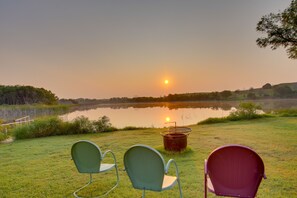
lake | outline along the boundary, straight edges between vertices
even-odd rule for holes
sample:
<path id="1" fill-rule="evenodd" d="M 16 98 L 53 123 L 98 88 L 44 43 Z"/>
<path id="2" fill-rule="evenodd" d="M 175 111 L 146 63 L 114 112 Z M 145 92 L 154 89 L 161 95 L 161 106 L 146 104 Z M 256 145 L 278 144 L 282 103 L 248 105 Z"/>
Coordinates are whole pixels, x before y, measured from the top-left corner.
<path id="1" fill-rule="evenodd" d="M 65 121 L 70 121 L 79 116 L 85 116 L 92 120 L 96 120 L 100 117 L 105 116 L 109 117 L 111 122 L 114 127 L 121 128 L 128 126 L 143 127 L 164 127 L 168 126 L 166 119 L 170 119 L 171 122 L 175 121 L 180 126 L 195 124 L 198 122 L 211 117 L 220 117 L 227 116 L 230 112 L 236 108 L 241 101 L 228 101 L 218 102 L 215 101 L 211 102 L 182 102 L 160 103 L 145 103 L 123 104 L 111 104 L 89 105 L 75 107 L 68 112 L 58 113 Z M 55 110 L 45 109 L 34 109 L 34 107 L 27 109 L 21 107 L 3 108 L 0 107 L 0 119 L 8 121 L 11 121 L 18 118 L 29 115 L 33 119 L 41 116 L 52 115 L 56 115 Z M 280 100 L 259 100 L 249 101 L 260 105 L 265 112 L 273 111 L 279 109 L 284 109 L 297 108 L 297 99 L 284 99 Z"/>
<path id="2" fill-rule="evenodd" d="M 231 110 L 225 110 L 221 108 L 175 108 L 171 109 L 165 106 L 144 107 L 140 108 L 130 107 L 119 107 L 118 105 L 116 109 L 114 106 L 107 107 L 105 106 L 101 107 L 92 108 L 92 109 L 79 110 L 63 115 L 63 119 L 70 121 L 74 119 L 79 116 L 83 116 L 87 117 L 91 120 L 96 120 L 100 117 L 105 116 L 109 117 L 112 125 L 118 128 L 122 128 L 127 126 L 146 127 L 161 127 L 168 126 L 168 121 L 175 122 L 180 126 L 195 124 L 199 121 L 203 120 L 209 117 L 220 117 L 227 116 Z"/>
<path id="3" fill-rule="evenodd" d="M 63 118 L 69 122 L 79 116 L 83 116 L 87 117 L 91 120 L 96 120 L 100 117 L 105 116 L 109 117 L 112 125 L 118 128 L 122 128 L 127 126 L 144 127 L 165 127 L 169 125 L 168 121 L 172 122 L 176 122 L 178 126 L 183 126 L 195 124 L 210 117 L 223 117 L 228 115 L 233 110 L 235 110 L 239 103 L 238 101 L 233 102 L 184 102 L 162 103 L 136 104 L 120 104 L 106 105 L 82 106 L 73 111 L 63 115 Z M 297 108 L 297 100 L 265 100 L 261 101 L 252 101 L 262 106 L 264 111 L 269 111 L 284 108 Z"/>

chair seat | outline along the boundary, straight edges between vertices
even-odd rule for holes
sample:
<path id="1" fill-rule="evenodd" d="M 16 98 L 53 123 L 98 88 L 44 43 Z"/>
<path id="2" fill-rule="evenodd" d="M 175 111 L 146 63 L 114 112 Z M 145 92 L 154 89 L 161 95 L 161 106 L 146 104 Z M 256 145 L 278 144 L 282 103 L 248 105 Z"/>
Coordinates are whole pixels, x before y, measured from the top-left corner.
<path id="1" fill-rule="evenodd" d="M 100 172 L 104 172 L 109 170 L 115 167 L 115 164 L 101 164 L 100 167 Z"/>
<path id="2" fill-rule="evenodd" d="M 209 191 L 214 193 L 215 192 L 214 189 L 213 185 L 208 175 L 207 178 L 207 186 Z"/>
<path id="3" fill-rule="evenodd" d="M 163 181 L 162 188 L 163 190 L 171 188 L 175 185 L 177 181 L 177 177 L 173 176 L 169 176 L 165 175 Z"/>

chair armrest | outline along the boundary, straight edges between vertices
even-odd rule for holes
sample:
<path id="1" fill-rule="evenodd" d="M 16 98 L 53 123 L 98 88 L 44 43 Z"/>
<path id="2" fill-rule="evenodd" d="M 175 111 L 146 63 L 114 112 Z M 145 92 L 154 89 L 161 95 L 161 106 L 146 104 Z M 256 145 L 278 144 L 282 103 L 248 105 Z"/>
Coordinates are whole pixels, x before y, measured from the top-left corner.
<path id="1" fill-rule="evenodd" d="M 179 172 L 178 167 L 176 163 L 173 159 L 170 159 L 167 163 L 165 167 L 165 174 L 167 174 L 169 170 L 170 164 L 173 163 L 175 167 L 176 173 L 176 175 L 179 179 Z"/>
<path id="2" fill-rule="evenodd" d="M 114 164 L 116 165 L 116 158 L 114 154 L 111 150 L 107 150 L 102 156 L 102 162 L 103 160 L 106 155 L 106 154 L 110 153 L 112 156 L 114 160 Z"/>

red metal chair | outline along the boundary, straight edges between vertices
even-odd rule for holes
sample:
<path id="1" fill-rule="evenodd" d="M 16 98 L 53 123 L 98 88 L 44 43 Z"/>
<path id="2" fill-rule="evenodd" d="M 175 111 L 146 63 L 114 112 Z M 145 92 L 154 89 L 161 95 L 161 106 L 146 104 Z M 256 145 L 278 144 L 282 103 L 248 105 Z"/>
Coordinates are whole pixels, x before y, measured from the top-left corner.
<path id="1" fill-rule="evenodd" d="M 205 190 L 205 198 L 207 197 L 207 190 L 214 193 L 218 196 L 241 197 L 247 197 L 245 198 L 255 197 L 259 186 L 262 180 L 262 178 L 266 179 L 264 171 L 264 164 L 261 158 L 256 152 L 249 148 L 244 146 L 238 145 L 228 145 L 217 148 L 213 151 L 205 162 L 205 184 L 204 182 Z"/>

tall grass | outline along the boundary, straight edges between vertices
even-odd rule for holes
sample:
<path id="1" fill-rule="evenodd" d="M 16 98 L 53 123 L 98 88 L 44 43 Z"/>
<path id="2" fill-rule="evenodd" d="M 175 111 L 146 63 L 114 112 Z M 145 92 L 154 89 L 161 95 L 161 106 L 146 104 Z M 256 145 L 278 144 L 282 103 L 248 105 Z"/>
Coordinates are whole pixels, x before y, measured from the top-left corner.
<path id="1" fill-rule="evenodd" d="M 0 131 L 0 142 L 8 138 L 9 136 L 4 132 Z"/>
<path id="2" fill-rule="evenodd" d="M 69 105 L 59 104 L 55 105 L 37 104 L 32 104 L 30 105 L 0 105 L 0 110 L 20 110 L 37 109 L 51 109 L 58 112 L 63 111 L 69 110 L 70 107 L 74 105 Z"/>
<path id="3" fill-rule="evenodd" d="M 22 139 L 35 138 L 51 136 L 60 135 L 83 134 L 101 132 L 107 132 L 116 131 L 117 129 L 110 124 L 108 117 L 104 116 L 96 121 L 91 121 L 86 117 L 82 116 L 78 117 L 72 122 L 66 122 L 56 116 L 50 117 L 45 117 L 37 119 L 30 123 L 25 125 L 21 125 L 11 130 L 16 139 Z"/>
<path id="4" fill-rule="evenodd" d="M 17 127 L 12 130 L 14 135 L 16 139 L 20 139 L 33 138 L 50 136 L 57 135 L 61 135 L 66 128 L 67 130 L 67 124 L 63 123 L 63 121 L 57 117 L 47 117 L 45 118 L 40 118 L 35 120 L 31 123 L 23 125 L 21 125 Z"/>

